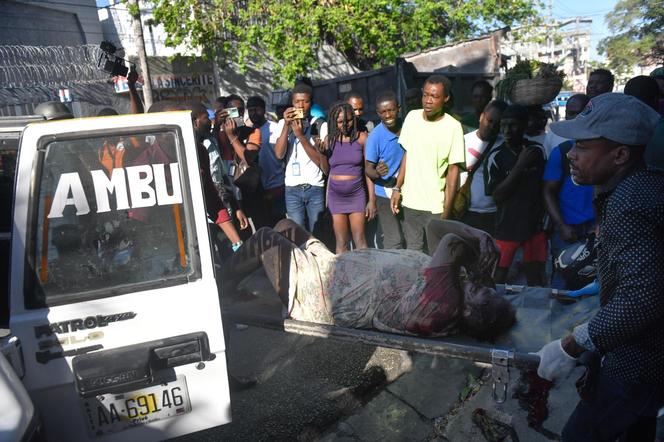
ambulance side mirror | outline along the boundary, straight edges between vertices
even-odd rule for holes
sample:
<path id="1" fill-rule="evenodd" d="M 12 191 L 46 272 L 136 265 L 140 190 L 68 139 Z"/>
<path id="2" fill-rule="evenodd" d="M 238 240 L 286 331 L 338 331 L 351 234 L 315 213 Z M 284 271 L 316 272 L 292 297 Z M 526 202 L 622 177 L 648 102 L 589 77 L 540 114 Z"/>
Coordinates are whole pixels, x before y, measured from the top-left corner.
<path id="1" fill-rule="evenodd" d="M 12 336 L 1 344 L 0 350 L 15 372 L 19 379 L 23 378 L 25 374 L 25 366 L 22 348 L 20 340 L 16 336 Z"/>

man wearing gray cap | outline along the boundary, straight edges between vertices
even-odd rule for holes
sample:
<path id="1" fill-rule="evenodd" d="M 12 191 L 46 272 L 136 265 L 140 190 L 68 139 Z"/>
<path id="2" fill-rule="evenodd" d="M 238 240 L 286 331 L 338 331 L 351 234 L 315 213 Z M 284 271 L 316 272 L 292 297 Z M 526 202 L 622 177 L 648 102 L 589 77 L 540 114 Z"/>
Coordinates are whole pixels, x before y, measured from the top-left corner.
<path id="1" fill-rule="evenodd" d="M 600 310 L 589 322 L 576 327 L 569 336 L 546 345 L 537 353 L 540 357 L 539 376 L 552 381 L 568 376 L 583 353 L 586 361 L 591 351 L 601 363 L 596 370 L 588 369 L 582 381 L 577 383 L 581 399 L 568 420 L 562 435 L 564 441 L 593 441 L 616 440 L 620 435 L 630 440 L 654 440 L 656 411 L 664 404 L 664 211 L 664 173 L 646 168 L 643 158 L 644 150 L 659 120 L 658 114 L 636 98 L 616 93 L 606 93 L 593 98 L 576 119 L 551 124 L 551 128 L 557 135 L 576 140 L 575 146 L 568 154 L 572 179 L 577 184 L 591 184 L 597 186 L 595 202 L 599 226 L 599 242 L 597 268 L 600 287 Z"/>

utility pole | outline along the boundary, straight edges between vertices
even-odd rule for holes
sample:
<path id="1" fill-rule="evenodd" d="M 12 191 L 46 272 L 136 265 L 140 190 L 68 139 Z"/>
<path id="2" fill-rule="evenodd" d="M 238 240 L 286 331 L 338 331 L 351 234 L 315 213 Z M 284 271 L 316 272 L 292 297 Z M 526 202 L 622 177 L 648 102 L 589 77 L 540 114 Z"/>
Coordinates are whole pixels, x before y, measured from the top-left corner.
<path id="1" fill-rule="evenodd" d="M 550 43 L 548 48 L 550 52 L 549 55 L 549 63 L 555 63 L 554 59 L 554 55 L 555 39 L 551 35 L 551 33 L 547 31 L 547 42 L 551 42 Z M 549 0 L 548 9 L 549 7 L 549 22 L 552 23 L 554 19 L 553 14 L 553 0 Z M 552 27 L 552 29 L 556 27 Z"/>
<path id="2" fill-rule="evenodd" d="M 139 62 L 144 81 L 142 90 L 143 92 L 144 106 L 146 110 L 150 108 L 152 104 L 152 94 L 151 79 L 148 66 L 141 17 L 139 4 L 139 0 L 127 0 L 129 14 L 132 18 L 132 25 Z"/>
<path id="3" fill-rule="evenodd" d="M 221 73 L 219 67 L 219 61 L 220 59 L 216 53 L 211 61 L 212 63 L 215 92 L 218 97 L 223 96 L 224 92 L 221 79 Z"/>

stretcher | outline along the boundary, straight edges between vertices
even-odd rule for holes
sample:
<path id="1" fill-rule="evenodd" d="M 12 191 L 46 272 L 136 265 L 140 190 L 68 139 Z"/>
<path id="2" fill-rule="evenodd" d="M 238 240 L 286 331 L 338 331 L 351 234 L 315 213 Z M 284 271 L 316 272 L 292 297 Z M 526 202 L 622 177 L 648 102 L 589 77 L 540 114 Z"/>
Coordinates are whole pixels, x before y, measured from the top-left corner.
<path id="1" fill-rule="evenodd" d="M 517 323 L 493 342 L 482 342 L 468 336 L 461 335 L 439 338 L 429 338 L 387 333 L 374 330 L 348 328 L 282 318 L 282 306 L 266 278 L 258 272 L 245 279 L 238 287 L 239 291 L 245 294 L 244 300 L 222 298 L 222 310 L 225 323 L 239 323 L 321 338 L 363 343 L 369 345 L 416 352 L 436 356 L 455 358 L 490 364 L 493 381 L 493 394 L 496 402 L 505 401 L 509 377 L 509 367 L 532 369 L 537 367 L 539 357 L 532 354 L 549 342 L 569 334 L 575 326 L 588 321 L 599 308 L 598 296 L 578 299 L 566 297 L 566 292 L 550 288 L 504 285 L 497 286 L 498 294 L 508 299 L 516 309 Z M 251 299 L 247 300 L 247 293 Z"/>

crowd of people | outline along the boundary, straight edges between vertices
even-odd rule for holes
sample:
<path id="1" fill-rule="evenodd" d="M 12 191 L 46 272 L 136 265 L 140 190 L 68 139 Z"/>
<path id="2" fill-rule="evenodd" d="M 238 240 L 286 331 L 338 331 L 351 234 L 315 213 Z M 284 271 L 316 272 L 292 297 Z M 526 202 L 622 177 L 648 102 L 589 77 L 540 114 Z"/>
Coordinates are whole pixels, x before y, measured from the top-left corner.
<path id="1" fill-rule="evenodd" d="M 337 253 L 363 248 L 408 249 L 434 253 L 427 245 L 425 230 L 430 220 L 453 219 L 486 232 L 495 239 L 501 253 L 494 276 L 496 282 L 507 282 L 516 257 L 527 284 L 562 288 L 579 288 L 546 263 L 569 245 L 592 238 L 596 230 L 592 187 L 575 184 L 568 157 L 576 142 L 563 138 L 548 130 L 548 116 L 542 106 L 525 107 L 493 99 L 493 87 L 485 80 L 476 81 L 470 91 L 473 110 L 460 116 L 452 111 L 452 83 L 444 75 L 431 75 L 421 88 L 406 91 L 404 109 L 393 90 L 379 92 L 373 104 L 379 121 L 364 120 L 365 103 L 361 93 L 353 91 L 325 112 L 315 101 L 312 85 L 307 79 L 297 82 L 290 92 L 289 104 L 277 108 L 277 118 L 268 112 L 265 99 L 253 95 L 246 100 L 235 94 L 215 99 L 211 110 L 198 103 L 156 102 L 148 112 L 170 109 L 190 109 L 205 172 L 216 190 L 217 205 L 229 213 L 220 214 L 226 224 L 222 230 L 234 251 L 260 227 L 272 227 L 286 217 L 321 239 Z M 572 120 L 583 111 L 591 99 L 614 89 L 614 78 L 610 71 L 599 69 L 590 73 L 586 94 L 571 95 L 565 106 L 565 120 Z M 638 76 L 627 82 L 624 91 L 661 113 L 664 78 L 661 67 L 650 76 Z M 657 147 L 663 137 L 661 123 L 644 154 L 650 167 L 664 168 L 664 156 Z M 136 89 L 137 73 L 131 70 L 128 79 L 132 114 L 144 112 Z M 71 116 L 65 107 L 44 106 L 46 112 Z M 99 116 L 118 114 L 111 107 L 100 110 Z M 101 152 L 100 158 L 110 157 L 108 152 Z"/>
<path id="2" fill-rule="evenodd" d="M 352 92 L 324 113 L 316 104 L 312 86 L 305 81 L 294 84 L 289 105 L 280 108 L 278 121 L 270 120 L 262 97 L 221 96 L 210 111 L 199 103 L 158 102 L 148 111 L 191 110 L 208 215 L 228 240 L 229 253 L 220 260 L 226 268 L 224 279 L 232 283 L 262 266 L 290 317 L 307 321 L 425 336 L 445 336 L 460 330 L 483 339 L 494 338 L 515 323 L 514 308 L 495 293 L 494 282 L 506 283 L 518 255 L 528 285 L 569 288 L 579 282 L 555 270 L 548 280 L 547 259 L 579 241 L 594 241 L 600 310 L 589 322 L 540 349 L 539 376 L 549 380 L 562 379 L 576 366 L 582 354 L 592 354 L 603 361 L 582 381 L 581 398 L 563 432 L 563 440 L 614 440 L 622 434 L 629 440 L 654 440 L 654 419 L 664 404 L 664 278 L 660 267 L 664 261 L 664 125 L 663 121 L 664 69 L 628 80 L 622 93 L 614 93 L 614 76 L 604 68 L 591 72 L 585 94 L 575 94 L 566 103 L 565 121 L 549 123 L 543 106 L 526 107 L 493 99 L 493 87 L 485 81 L 477 81 L 471 89 L 473 112 L 456 116 L 450 109 L 452 83 L 443 75 L 430 75 L 421 90 L 406 91 L 405 114 L 394 91 L 382 91 L 373 103 L 380 122 L 365 121 L 362 94 Z M 377 220 L 378 229 L 366 227 Z"/>
<path id="3" fill-rule="evenodd" d="M 428 251 L 425 228 L 433 219 L 454 219 L 489 233 L 499 245 L 500 257 L 494 276 L 497 282 L 513 281 L 519 270 L 528 285 L 551 286 L 560 289 L 578 289 L 582 281 L 574 281 L 574 275 L 561 276 L 551 264 L 566 247 L 593 238 L 595 227 L 592 186 L 574 185 L 567 157 L 575 142 L 547 130 L 548 117 L 542 106 L 523 107 L 492 98 L 493 88 L 487 81 L 476 81 L 471 90 L 473 111 L 459 116 L 450 110 L 451 82 L 441 74 L 429 76 L 419 94 L 420 106 L 405 112 L 394 92 L 381 91 L 373 104 L 380 120 L 374 123 L 363 118 L 365 103 L 360 93 L 351 92 L 324 113 L 316 103 L 312 86 L 305 81 L 297 83 L 291 91 L 290 104 L 279 109 L 279 121 L 270 119 L 264 99 L 255 95 L 246 101 L 237 95 L 217 98 L 210 113 L 211 131 L 204 122 L 201 136 L 209 157 L 213 181 L 222 194 L 222 188 L 237 201 L 230 213 L 238 233 L 229 237 L 235 249 L 260 227 L 271 227 L 286 217 L 319 237 L 336 253 L 369 247 Z M 614 90 L 612 73 L 601 69 L 591 72 L 586 94 L 575 94 L 567 101 L 565 118 L 572 121 L 594 97 Z M 627 82 L 624 93 L 635 96 L 658 110 L 663 78 L 639 76 Z M 663 165 L 653 141 L 645 154 L 655 168 Z M 454 206 L 467 199 L 461 209 Z"/>
<path id="4" fill-rule="evenodd" d="M 541 105 L 529 108 L 492 99 L 492 87 L 486 82 L 475 83 L 472 93 L 475 113 L 457 118 L 448 112 L 452 84 L 445 76 L 431 75 L 422 87 L 421 106 L 400 119 L 398 99 L 389 90 L 379 95 L 374 106 L 381 121 L 371 130 L 362 121 L 356 94 L 331 109 L 326 123 L 317 126 L 306 120 L 314 98 L 310 86 L 295 86 L 291 108 L 286 109 L 277 134 L 275 156 L 284 161 L 286 221 L 259 229 L 231 259 L 229 274 L 240 277 L 262 265 L 292 319 L 424 336 L 447 335 L 459 330 L 480 338 L 493 339 L 515 321 L 513 308 L 492 289 L 493 282 L 505 282 L 517 252 L 521 250 L 526 283 L 563 288 L 573 283 L 556 274 L 547 282 L 545 267 L 548 257 L 575 242 L 596 236 L 596 275 L 600 309 L 591 320 L 576 327 L 570 335 L 545 345 L 539 352 L 538 376 L 550 381 L 564 380 L 583 358 L 587 370 L 577 384 L 581 398 L 562 432 L 563 441 L 656 440 L 656 418 L 664 409 L 664 325 L 664 277 L 659 266 L 664 262 L 664 187 L 661 101 L 664 77 L 637 76 L 626 83 L 624 93 L 613 93 L 614 77 L 608 70 L 592 71 L 586 92 L 569 98 L 564 121 L 549 124 Z M 311 235 L 327 206 L 332 216 L 336 255 Z M 364 223 L 377 215 L 386 250 L 366 248 Z M 355 249 L 347 251 L 351 238 Z"/>
<path id="5" fill-rule="evenodd" d="M 568 156 L 575 143 L 548 130 L 549 117 L 542 106 L 518 106 L 493 98 L 493 87 L 485 80 L 475 82 L 470 91 L 473 110 L 460 116 L 452 111 L 452 83 L 444 75 L 431 75 L 420 89 L 408 89 L 403 107 L 393 90 L 379 91 L 373 104 L 380 121 L 364 120 L 365 103 L 361 93 L 353 91 L 325 112 L 315 101 L 312 85 L 306 78 L 291 89 L 290 102 L 277 108 L 276 118 L 268 112 L 265 99 L 253 95 L 246 100 L 235 94 L 215 99 L 210 110 L 197 103 L 155 103 L 150 110 L 191 109 L 195 130 L 210 166 L 207 174 L 215 187 L 219 207 L 225 208 L 222 240 L 227 237 L 234 251 L 260 227 L 272 227 L 286 217 L 314 234 L 337 253 L 363 248 L 408 249 L 429 252 L 425 231 L 430 220 L 454 219 L 491 234 L 499 246 L 500 256 L 494 276 L 496 282 L 525 281 L 528 285 L 551 286 L 558 289 L 577 289 L 588 280 L 556 271 L 555 260 L 566 247 L 594 239 L 596 228 L 592 187 L 574 184 Z M 586 93 L 573 95 L 566 102 L 564 119 L 573 120 L 594 97 L 613 91 L 614 78 L 610 71 L 599 69 L 590 73 Z M 628 82 L 623 90 L 661 113 L 664 78 L 660 68 L 650 76 L 637 76 Z M 644 153 L 649 166 L 664 168 L 664 154 L 656 146 L 664 136 L 661 124 Z M 144 112 L 136 89 L 137 73 L 131 70 L 128 79 L 132 114 Z M 118 114 L 111 107 L 100 110 L 99 116 Z M 66 107 L 56 112 L 68 114 Z"/>

